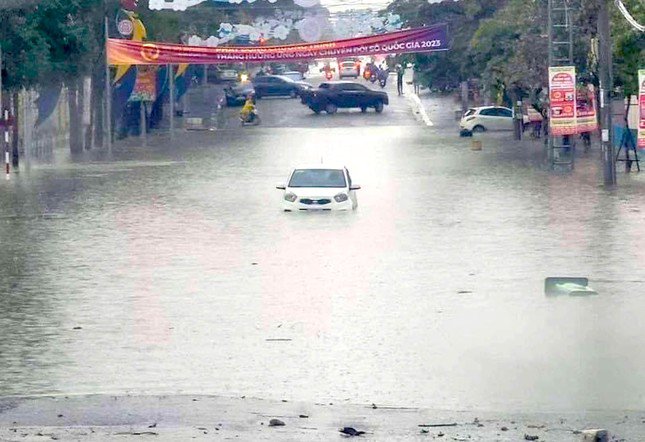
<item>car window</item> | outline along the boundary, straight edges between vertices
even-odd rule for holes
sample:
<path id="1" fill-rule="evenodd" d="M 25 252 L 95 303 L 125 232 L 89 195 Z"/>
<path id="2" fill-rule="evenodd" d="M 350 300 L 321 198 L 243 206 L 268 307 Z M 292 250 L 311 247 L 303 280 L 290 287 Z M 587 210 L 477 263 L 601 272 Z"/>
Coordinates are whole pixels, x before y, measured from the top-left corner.
<path id="1" fill-rule="evenodd" d="M 309 187 L 332 188 L 342 188 L 346 187 L 346 182 L 344 173 L 342 169 L 295 169 L 292 175 L 289 183 L 289 187 Z"/>
<path id="2" fill-rule="evenodd" d="M 291 73 L 287 73 L 283 74 L 283 76 L 291 80 L 298 81 L 303 79 L 303 78 L 302 74 L 295 72 Z"/>
<path id="3" fill-rule="evenodd" d="M 472 115 L 476 113 L 476 109 L 470 108 L 472 109 L 468 109 L 464 115 L 464 116 L 468 116 Z"/>
<path id="4" fill-rule="evenodd" d="M 496 116 L 497 114 L 494 108 L 488 108 L 486 109 L 482 109 L 479 113 L 479 115 L 484 116 Z"/>
<path id="5" fill-rule="evenodd" d="M 512 111 L 508 109 L 504 108 L 497 108 L 496 111 L 497 115 L 503 117 L 512 117 Z"/>

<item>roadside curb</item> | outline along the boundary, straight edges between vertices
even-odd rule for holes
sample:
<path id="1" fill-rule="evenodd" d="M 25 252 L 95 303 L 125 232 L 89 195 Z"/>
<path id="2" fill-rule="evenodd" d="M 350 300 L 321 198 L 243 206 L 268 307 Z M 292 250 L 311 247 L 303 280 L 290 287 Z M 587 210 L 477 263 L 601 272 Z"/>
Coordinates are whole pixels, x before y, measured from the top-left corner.
<path id="1" fill-rule="evenodd" d="M 422 120 L 426 126 L 431 127 L 435 125 L 430 119 L 418 95 L 414 93 L 411 93 L 410 98 L 414 112 L 419 114 Z"/>
<path id="2" fill-rule="evenodd" d="M 430 119 L 425 108 L 422 103 L 418 95 L 410 88 L 408 82 L 407 77 L 404 81 L 404 92 L 406 97 L 410 102 L 411 107 L 415 115 L 419 115 L 422 122 L 428 127 L 433 127 L 434 123 Z"/>

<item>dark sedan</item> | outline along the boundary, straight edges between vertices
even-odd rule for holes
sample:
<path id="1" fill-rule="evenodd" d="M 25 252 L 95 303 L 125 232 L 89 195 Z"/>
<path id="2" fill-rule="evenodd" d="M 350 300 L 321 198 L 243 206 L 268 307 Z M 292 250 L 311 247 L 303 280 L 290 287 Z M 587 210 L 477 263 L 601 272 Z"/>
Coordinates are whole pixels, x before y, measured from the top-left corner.
<path id="1" fill-rule="evenodd" d="M 279 75 L 266 75 L 262 76 L 256 76 L 253 81 L 253 83 L 257 99 L 268 96 L 287 96 L 293 98 L 300 96 L 302 92 L 312 88 L 311 84 L 301 81 L 295 81 L 287 77 Z"/>
<path id="2" fill-rule="evenodd" d="M 244 81 L 246 82 L 237 83 L 233 85 L 229 86 L 224 89 L 226 100 L 227 106 L 231 106 L 242 105 L 250 94 L 254 93 L 254 88 L 252 83 L 248 81 Z"/>
<path id="3" fill-rule="evenodd" d="M 383 112 L 384 106 L 390 103 L 387 93 L 382 91 L 376 91 L 368 88 L 361 84 L 347 81 L 322 82 L 318 89 L 308 91 L 301 96 L 301 101 L 317 114 L 324 110 L 329 114 L 335 113 L 338 108 L 360 108 L 362 112 L 366 112 L 368 108 L 374 108 L 377 113 Z"/>

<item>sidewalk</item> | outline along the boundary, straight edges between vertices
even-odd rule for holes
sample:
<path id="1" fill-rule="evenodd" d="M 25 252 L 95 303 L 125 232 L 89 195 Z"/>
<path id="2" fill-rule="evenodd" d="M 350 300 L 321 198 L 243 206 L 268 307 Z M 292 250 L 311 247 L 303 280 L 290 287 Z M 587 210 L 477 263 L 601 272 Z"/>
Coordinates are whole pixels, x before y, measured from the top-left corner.
<path id="1" fill-rule="evenodd" d="M 645 413 L 628 412 L 548 413 L 521 414 L 462 411 L 441 411 L 370 404 L 365 405 L 276 401 L 247 398 L 228 398 L 208 396 L 126 396 L 92 395 L 88 396 L 56 396 L 0 399 L 0 440 L 40 441 L 45 440 L 131 440 L 146 436 L 155 436 L 155 440 L 169 441 L 211 438 L 215 435 L 227 439 L 247 440 L 314 441 L 342 440 L 345 436 L 339 432 L 339 428 L 350 427 L 366 432 L 358 440 L 388 441 L 440 439 L 450 441 L 513 441 L 530 440 L 567 442 L 584 440 L 580 430 L 603 427 L 616 435 L 608 440 L 642 441 Z M 270 426 L 270 419 L 280 419 L 284 426 Z"/>
<path id="2" fill-rule="evenodd" d="M 404 94 L 409 101 L 415 116 L 427 126 L 436 128 L 447 129 L 453 127 L 458 131 L 458 124 L 454 118 L 454 112 L 455 104 L 450 96 L 443 96 L 431 95 L 428 89 L 422 89 L 419 94 L 415 94 L 412 82 L 412 69 L 406 69 L 404 79 Z"/>

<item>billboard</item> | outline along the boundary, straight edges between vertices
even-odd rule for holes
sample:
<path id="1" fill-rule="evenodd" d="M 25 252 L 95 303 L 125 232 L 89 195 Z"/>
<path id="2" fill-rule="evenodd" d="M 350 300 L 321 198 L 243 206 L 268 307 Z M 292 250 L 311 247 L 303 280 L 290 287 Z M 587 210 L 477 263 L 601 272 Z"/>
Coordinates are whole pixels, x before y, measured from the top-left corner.
<path id="1" fill-rule="evenodd" d="M 550 110 L 550 131 L 552 135 L 571 135 L 577 133 L 576 120 L 576 103 L 575 66 L 565 66 L 563 67 L 549 67 L 549 88 Z"/>

